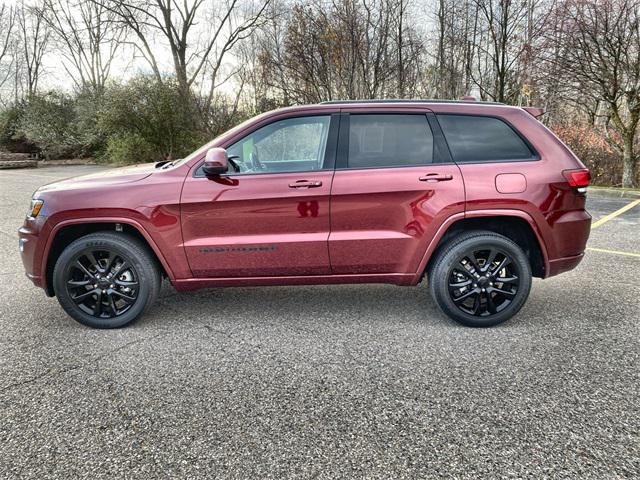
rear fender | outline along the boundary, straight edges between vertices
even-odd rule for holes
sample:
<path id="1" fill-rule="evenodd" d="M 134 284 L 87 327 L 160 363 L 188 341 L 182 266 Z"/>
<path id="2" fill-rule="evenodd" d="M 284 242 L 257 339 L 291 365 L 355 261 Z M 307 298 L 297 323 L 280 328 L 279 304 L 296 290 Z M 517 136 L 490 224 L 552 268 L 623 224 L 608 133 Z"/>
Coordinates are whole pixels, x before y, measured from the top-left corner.
<path id="1" fill-rule="evenodd" d="M 452 225 L 461 220 L 467 218 L 490 217 L 514 217 L 523 219 L 530 225 L 538 242 L 543 259 L 545 273 L 544 277 L 547 277 L 550 270 L 550 265 L 546 246 L 540 231 L 533 218 L 527 213 L 521 210 L 501 209 L 493 210 L 476 210 L 455 214 L 447 218 L 442 224 L 429 244 L 423 256 L 413 280 L 414 285 L 420 282 L 430 259 L 437 248 L 440 241 Z"/>

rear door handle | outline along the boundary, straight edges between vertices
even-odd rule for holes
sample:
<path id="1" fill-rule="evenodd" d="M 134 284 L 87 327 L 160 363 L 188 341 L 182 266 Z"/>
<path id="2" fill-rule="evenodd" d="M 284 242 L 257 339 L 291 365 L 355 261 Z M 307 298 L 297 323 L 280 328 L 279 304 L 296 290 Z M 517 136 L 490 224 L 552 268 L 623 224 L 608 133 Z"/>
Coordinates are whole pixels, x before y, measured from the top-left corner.
<path id="1" fill-rule="evenodd" d="M 453 179 L 453 175 L 449 174 L 440 174 L 432 173 L 419 177 L 419 181 L 433 182 L 448 181 Z"/>
<path id="2" fill-rule="evenodd" d="M 291 188 L 316 188 L 322 186 L 322 181 L 318 181 L 314 180 L 313 181 L 303 180 L 299 180 L 297 181 L 289 184 L 290 189 Z"/>

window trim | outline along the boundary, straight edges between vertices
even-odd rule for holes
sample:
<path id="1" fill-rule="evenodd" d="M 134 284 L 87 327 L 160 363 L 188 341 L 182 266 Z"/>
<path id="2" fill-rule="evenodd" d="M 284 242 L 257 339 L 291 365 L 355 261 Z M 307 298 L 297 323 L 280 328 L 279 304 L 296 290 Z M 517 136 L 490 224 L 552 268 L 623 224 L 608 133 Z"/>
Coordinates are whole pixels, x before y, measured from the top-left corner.
<path id="1" fill-rule="evenodd" d="M 429 117 L 433 112 L 429 110 L 414 111 L 392 110 L 387 109 L 380 110 L 357 112 L 341 112 L 340 131 L 338 141 L 337 156 L 335 165 L 336 170 L 374 170 L 398 168 L 425 167 L 431 165 L 440 165 L 453 163 L 448 147 L 444 141 L 444 137 L 440 138 L 441 132 L 437 124 L 440 135 L 434 129 L 432 122 Z M 403 115 L 422 116 L 426 117 L 428 127 L 431 131 L 433 138 L 433 161 L 420 164 L 410 164 L 379 166 L 353 167 L 348 166 L 350 127 L 350 119 L 351 115 L 359 116 L 364 115 Z M 441 161 L 436 161 L 436 152 L 448 158 Z"/>
<path id="2" fill-rule="evenodd" d="M 496 115 L 472 113 L 446 112 L 435 112 L 434 119 L 437 123 L 442 133 L 445 144 L 449 152 L 450 157 L 455 164 L 479 164 L 502 163 L 529 162 L 540 161 L 541 157 L 536 149 L 530 142 L 513 124 L 503 117 Z M 443 115 L 452 116 L 474 117 L 491 118 L 500 121 L 508 127 L 518 136 L 531 152 L 532 156 L 526 159 L 495 159 L 468 161 L 460 161 L 456 160 L 452 152 L 445 134 L 439 122 L 438 117 Z"/>
<path id="3" fill-rule="evenodd" d="M 334 170 L 335 166 L 337 151 L 338 136 L 341 120 L 341 115 L 337 112 L 326 112 L 328 113 L 306 114 L 301 114 L 282 117 L 275 119 L 271 122 L 264 123 L 255 127 L 240 137 L 221 145 L 221 147 L 226 149 L 239 142 L 263 128 L 281 121 L 292 119 L 318 117 L 329 117 L 329 125 L 326 142 L 324 158 L 322 168 L 314 170 L 297 170 L 270 172 L 253 172 L 247 173 L 229 172 L 218 175 L 218 177 L 247 177 L 261 175 L 268 175 L 330 171 Z M 194 168 L 193 178 L 207 178 L 202 169 L 205 160 L 204 157 Z"/>

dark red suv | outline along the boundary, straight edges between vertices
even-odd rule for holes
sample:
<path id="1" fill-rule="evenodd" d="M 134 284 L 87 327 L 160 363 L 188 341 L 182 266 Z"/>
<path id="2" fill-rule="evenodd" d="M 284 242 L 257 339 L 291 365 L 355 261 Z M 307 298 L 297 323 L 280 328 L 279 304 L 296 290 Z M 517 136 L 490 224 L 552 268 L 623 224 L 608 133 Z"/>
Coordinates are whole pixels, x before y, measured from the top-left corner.
<path id="1" fill-rule="evenodd" d="M 217 286 L 353 283 L 388 283 L 406 286 L 417 285 L 426 275 L 434 300 L 448 316 L 468 326 L 492 326 L 516 315 L 528 297 L 533 276 L 546 278 L 574 268 L 581 261 L 590 229 L 591 216 L 585 211 L 585 194 L 590 172 L 557 137 L 535 118 L 539 110 L 478 102 L 398 101 L 355 101 L 293 107 L 266 113 L 243 123 L 182 160 L 124 168 L 49 184 L 34 192 L 31 211 L 19 233 L 22 258 L 29 278 L 51 296 L 55 295 L 66 312 L 81 323 L 98 328 L 122 327 L 140 317 L 156 298 L 164 275 L 178 291 Z"/>

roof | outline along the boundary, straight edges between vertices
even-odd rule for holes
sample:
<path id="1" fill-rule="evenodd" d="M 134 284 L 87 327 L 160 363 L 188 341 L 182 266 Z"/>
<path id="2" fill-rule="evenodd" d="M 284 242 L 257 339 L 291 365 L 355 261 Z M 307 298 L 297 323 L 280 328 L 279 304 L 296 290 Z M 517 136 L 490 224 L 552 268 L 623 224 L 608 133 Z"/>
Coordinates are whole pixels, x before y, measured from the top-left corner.
<path id="1" fill-rule="evenodd" d="M 365 104 L 388 103 L 413 103 L 418 104 L 431 103 L 454 104 L 465 104 L 488 105 L 504 105 L 503 103 L 499 102 L 480 101 L 472 100 L 454 100 L 432 99 L 369 99 L 367 100 L 363 99 L 361 100 L 338 100 L 326 101 L 319 103 L 322 105 L 351 104 Z"/>

